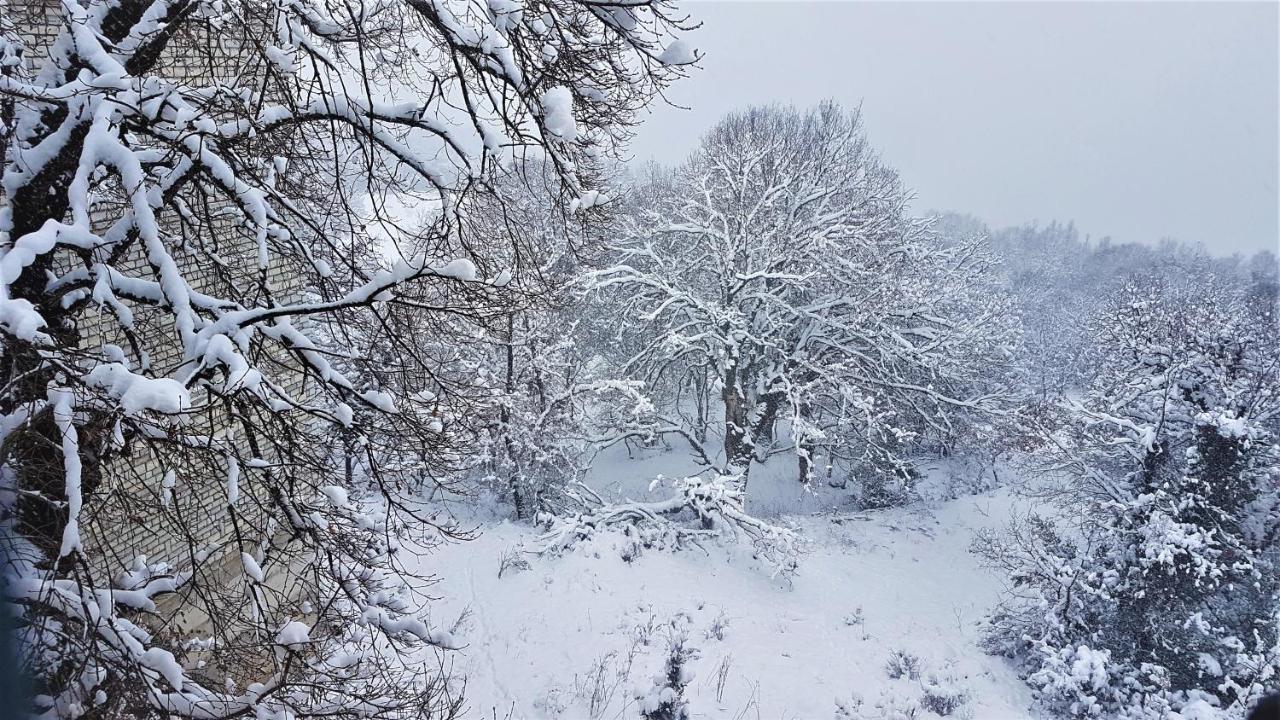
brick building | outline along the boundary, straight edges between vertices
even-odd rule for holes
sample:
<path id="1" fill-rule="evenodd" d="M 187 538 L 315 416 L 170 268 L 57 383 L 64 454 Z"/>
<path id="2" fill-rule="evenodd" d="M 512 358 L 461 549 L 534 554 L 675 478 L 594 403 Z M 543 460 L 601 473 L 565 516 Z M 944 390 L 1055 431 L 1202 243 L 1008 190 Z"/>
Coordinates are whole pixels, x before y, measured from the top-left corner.
<path id="1" fill-rule="evenodd" d="M 100 577 L 111 578 L 143 559 L 179 570 L 190 567 L 196 553 L 209 553 L 204 572 L 222 572 L 227 583 L 238 582 L 240 550 L 230 541 L 233 530 L 227 495 L 227 466 L 206 454 L 200 458 L 178 451 L 162 458 L 146 443 L 137 443 L 101 467 L 102 479 L 95 490 L 91 522 L 83 522 L 85 554 Z M 217 297 L 229 297 L 229 290 L 262 286 L 254 236 L 228 210 L 229 200 L 207 196 L 194 188 L 180 197 L 186 210 L 181 216 L 169 208 L 158 219 L 171 238 L 182 238 L 169 250 L 195 291 Z M 189 85 L 246 85 L 262 75 L 262 54 L 250 51 L 262 40 L 253 22 L 230 23 L 215 33 L 206 23 L 185 24 L 171 39 L 152 74 Z M 146 364 L 154 377 L 171 377 L 179 372 L 184 361 L 170 313 L 140 304 L 130 305 L 135 327 L 134 338 L 124 336 L 116 319 L 97 303 L 88 303 L 76 319 L 83 347 L 99 350 L 108 345 L 118 346 L 135 369 Z M 63 29 L 64 16 L 59 0 L 30 0 L 18 5 L 1 5 L 23 41 L 28 68 L 34 73 L 51 62 L 48 50 Z M 183 425 L 183 430 L 216 438 L 234 437 L 235 426 L 220 407 L 210 404 Z M 160 610 L 182 628 L 198 627 L 206 620 L 202 611 L 182 593 L 165 597 Z M 276 301 L 287 301 L 299 293 L 298 275 L 278 260 L 266 269 L 266 284 Z M 105 228 L 126 210 L 120 198 L 112 198 L 109 186 L 101 190 L 93 205 L 93 218 Z M 152 273 L 140 244 L 134 243 L 116 267 L 126 276 L 145 277 Z M 236 506 L 241 528 L 263 535 L 253 502 L 240 501 Z M 240 493 L 253 495 L 251 475 L 246 473 Z M 264 163 L 281 150 L 277 146 L 263 149 Z M 70 266 L 78 260 L 69 254 L 63 259 Z"/>

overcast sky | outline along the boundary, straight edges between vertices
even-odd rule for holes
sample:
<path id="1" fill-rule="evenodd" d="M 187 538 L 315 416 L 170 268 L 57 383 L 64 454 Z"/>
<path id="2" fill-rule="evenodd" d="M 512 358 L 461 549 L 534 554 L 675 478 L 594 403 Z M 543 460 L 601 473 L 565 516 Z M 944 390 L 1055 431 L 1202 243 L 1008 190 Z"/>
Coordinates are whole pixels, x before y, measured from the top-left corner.
<path id="1" fill-rule="evenodd" d="M 691 110 L 658 107 L 639 130 L 631 151 L 636 160 L 680 161 L 722 113 L 748 105 L 776 101 L 806 105 L 828 97 L 862 107 L 869 137 L 917 195 L 916 208 L 967 211 L 994 226 L 1071 218 L 1085 234 L 1148 242 L 1167 236 L 1202 242 L 1215 254 L 1278 248 L 1278 71 L 1277 3 L 1149 2 L 1127 4 L 1096 2 L 914 3 L 701 1 L 682 5 L 704 26 L 689 37 L 705 55 L 700 69 L 670 92 L 671 99 Z"/>

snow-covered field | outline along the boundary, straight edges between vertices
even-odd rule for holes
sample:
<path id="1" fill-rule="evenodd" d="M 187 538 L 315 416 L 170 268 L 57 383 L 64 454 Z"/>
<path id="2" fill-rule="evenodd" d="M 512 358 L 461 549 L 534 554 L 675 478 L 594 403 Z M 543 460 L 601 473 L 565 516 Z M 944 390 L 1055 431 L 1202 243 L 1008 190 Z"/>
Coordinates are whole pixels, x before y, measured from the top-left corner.
<path id="1" fill-rule="evenodd" d="M 535 529 L 492 516 L 473 518 L 481 533 L 477 540 L 441 548 L 420 558 L 420 568 L 441 578 L 431 593 L 442 599 L 431 605 L 435 625 L 455 626 L 466 648 L 449 656 L 454 671 L 464 678 L 471 716 L 507 718 L 638 718 L 637 695 L 651 688 L 673 631 L 683 631 L 697 652 L 686 694 L 694 718 L 936 718 L 917 706 L 926 691 L 965 696 L 952 718 L 1032 718 L 1029 693 L 1003 659 L 984 654 L 978 646 L 981 619 L 997 598 L 1001 582 L 967 551 L 975 529 L 1002 525 L 1015 500 L 1005 491 L 876 512 L 812 511 L 835 501 L 782 487 L 786 469 L 771 467 L 751 478 L 758 490 L 748 509 L 761 513 L 793 510 L 774 519 L 797 529 L 809 543 L 794 578 L 773 577 L 745 552 L 708 545 L 707 551 L 648 551 L 628 563 L 612 538 L 601 539 L 561 557 L 523 556 L 528 568 L 502 566 L 538 535 Z M 680 453 L 665 453 L 634 461 L 616 451 L 598 461 L 589 482 L 617 498 L 640 498 L 654 473 L 676 474 L 688 469 Z M 920 659 L 918 677 L 891 678 L 885 666 L 900 650 Z"/>

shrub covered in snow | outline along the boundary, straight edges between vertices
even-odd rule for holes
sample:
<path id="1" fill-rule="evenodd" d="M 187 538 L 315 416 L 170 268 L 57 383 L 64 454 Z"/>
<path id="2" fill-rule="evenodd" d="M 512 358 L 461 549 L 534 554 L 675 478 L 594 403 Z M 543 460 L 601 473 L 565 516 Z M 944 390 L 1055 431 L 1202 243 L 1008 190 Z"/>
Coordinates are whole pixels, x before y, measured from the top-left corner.
<path id="1" fill-rule="evenodd" d="M 955 678 L 947 675 L 933 675 L 923 685 L 919 703 L 922 708 L 939 716 L 948 717 L 956 715 L 965 707 L 968 700 L 968 693 Z"/>
<path id="2" fill-rule="evenodd" d="M 678 619 L 671 624 L 668 646 L 662 669 L 653 679 L 652 685 L 636 695 L 642 720 L 690 720 L 689 705 L 684 696 L 685 687 L 693 680 L 694 674 L 688 663 L 697 656 L 697 650 L 690 645 L 687 630 Z"/>
<path id="3" fill-rule="evenodd" d="M 912 680 L 919 679 L 922 671 L 922 662 L 919 657 L 903 650 L 895 650 L 891 655 L 885 666 L 886 673 L 890 679 L 908 678 Z"/>

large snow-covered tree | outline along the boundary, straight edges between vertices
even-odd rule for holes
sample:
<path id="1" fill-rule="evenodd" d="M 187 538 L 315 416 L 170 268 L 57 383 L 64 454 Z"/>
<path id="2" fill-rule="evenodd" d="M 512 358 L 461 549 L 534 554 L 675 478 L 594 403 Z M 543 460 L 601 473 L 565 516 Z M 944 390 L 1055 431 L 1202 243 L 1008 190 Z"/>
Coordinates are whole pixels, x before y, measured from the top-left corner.
<path id="1" fill-rule="evenodd" d="M 992 260 L 976 240 L 945 244 L 907 212 L 908 191 L 868 144 L 859 115 L 828 102 L 808 111 L 763 106 L 728 116 L 706 135 L 696 153 L 673 173 L 659 171 L 627 198 L 634 206 L 616 233 L 614 265 L 593 274 L 597 289 L 618 292 L 648 341 L 625 365 L 636 376 L 692 390 L 673 394 L 675 409 L 696 420 L 690 434 L 697 444 L 717 421 L 722 447 L 703 450 L 703 457 L 731 474 L 746 474 L 752 462 L 789 449 L 797 454 L 802 482 L 811 479 L 816 453 L 906 476 L 909 444 L 927 434 L 949 442 L 966 416 L 999 409 L 1004 391 L 980 372 L 1003 358 L 1016 322 L 993 283 Z"/>
<path id="2" fill-rule="evenodd" d="M 52 0 L 0 9 L 0 159 L 4 160 L 0 234 L 0 469 L 5 487 L 7 574 L 40 716 L 375 717 L 451 714 L 459 701 L 428 663 L 400 660 L 412 646 L 451 646 L 451 638 L 416 617 L 395 560 L 400 530 L 451 532 L 448 524 L 401 501 L 400 475 L 381 461 L 368 440 L 393 437 L 445 467 L 459 458 L 442 409 L 467 403 L 446 356 L 452 318 L 498 315 L 507 278 L 539 264 L 466 232 L 467 197 L 514 157 L 536 156 L 554 168 L 555 188 L 573 198 L 590 193 L 596 161 L 624 141 L 632 115 L 696 58 L 676 33 L 685 21 L 663 0 L 618 3 L 583 0 L 380 0 L 346 3 L 311 0 Z M 179 534 L 185 549 L 172 558 L 122 558 L 107 550 L 119 516 Z M 211 513 L 230 533 L 207 533 L 208 509 L 191 513 L 187 495 L 212 484 L 223 499 Z M 205 618 L 201 638 L 156 605 L 172 600 Z M 358 487 L 348 487 L 341 456 L 362 449 Z M 426 350 L 402 333 L 411 326 L 436 331 Z M 432 209 L 428 226 L 407 225 L 405 208 Z M 373 514 L 351 496 L 362 489 L 381 504 Z M 147 488 L 142 499 L 121 490 L 126 480 Z M 328 442 L 335 433 L 345 438 L 345 454 Z M 233 557 L 231 578 L 214 559 Z M 138 468 L 159 466 L 157 479 Z"/>

